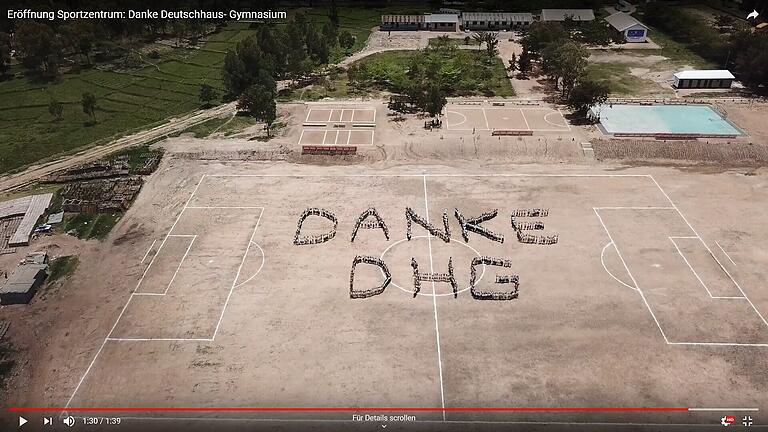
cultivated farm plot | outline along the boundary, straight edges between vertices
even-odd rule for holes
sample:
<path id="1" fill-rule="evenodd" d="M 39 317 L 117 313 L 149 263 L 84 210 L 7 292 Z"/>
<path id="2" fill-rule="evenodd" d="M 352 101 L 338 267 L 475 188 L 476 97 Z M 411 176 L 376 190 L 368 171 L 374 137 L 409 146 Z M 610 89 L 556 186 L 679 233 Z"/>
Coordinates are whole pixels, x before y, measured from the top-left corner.
<path id="1" fill-rule="evenodd" d="M 68 402 L 68 406 L 195 406 L 334 407 L 600 406 L 718 406 L 724 399 L 734 406 L 768 407 L 766 394 L 751 387 L 722 382 L 701 382 L 700 368 L 718 369 L 736 353 L 761 357 L 768 349 L 768 330 L 763 305 L 751 302 L 749 289 L 740 285 L 730 258 L 709 246 L 653 177 L 647 175 L 422 175 L 203 175 L 166 237 L 157 240 L 144 257 L 145 267 L 133 293 Z M 350 270 L 356 254 L 382 258 L 393 278 L 383 294 L 367 299 L 350 299 Z M 501 290 L 495 275 L 516 274 L 520 278 L 519 298 L 508 301 L 479 301 L 469 293 L 470 261 L 479 255 L 511 260 L 511 268 L 478 266 L 478 290 Z M 298 246 L 293 243 L 300 214 L 311 207 L 327 209 L 339 220 L 335 236 L 326 243 Z M 467 420 L 545 421 L 574 418 L 557 413 L 470 413 L 438 410 L 414 412 L 420 421 Z M 549 216 L 521 219 L 544 222 L 543 228 L 530 233 L 560 236 L 557 245 L 520 244 L 509 221 L 513 210 L 549 208 Z M 470 218 L 497 208 L 499 215 L 481 225 L 505 237 L 502 244 L 470 232 L 468 241 L 462 238 L 454 208 Z M 414 223 L 412 240 L 406 238 L 405 208 L 409 207 L 441 229 L 446 210 L 452 239 L 446 243 Z M 448 283 L 424 282 L 414 297 L 412 258 L 421 272 L 446 273 L 452 261 L 458 286 L 456 299 Z M 268 413 L 238 412 L 238 417 L 287 419 L 348 419 L 348 413 L 284 412 Z M 621 415 L 624 421 L 712 422 L 711 415 L 692 418 L 691 412 L 649 415 L 635 412 Z M 359 215 L 373 205 L 389 227 L 389 241 L 379 228 L 361 229 L 353 243 L 349 240 Z M 382 282 L 382 275 L 374 265 L 358 265 L 355 289 L 372 288 Z M 302 236 L 332 231 L 331 221 L 312 215 L 302 224 Z M 764 374 L 759 365 L 739 371 L 746 383 Z M 580 420 L 606 418 L 585 414 Z"/>
<path id="2" fill-rule="evenodd" d="M 448 105 L 445 109 L 445 122 L 448 130 L 459 131 L 513 130 L 518 131 L 549 132 L 570 132 L 570 127 L 560 111 L 552 108 L 512 107 L 487 107 Z"/>

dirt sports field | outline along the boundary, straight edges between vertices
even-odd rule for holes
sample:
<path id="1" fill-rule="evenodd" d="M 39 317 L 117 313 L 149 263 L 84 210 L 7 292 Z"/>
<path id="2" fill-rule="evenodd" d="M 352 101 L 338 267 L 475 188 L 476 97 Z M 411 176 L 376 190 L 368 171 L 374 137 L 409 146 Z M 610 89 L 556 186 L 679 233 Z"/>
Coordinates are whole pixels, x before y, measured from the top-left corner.
<path id="1" fill-rule="evenodd" d="M 356 103 L 292 104 L 280 108 L 287 125 L 269 144 L 243 138 L 185 136 L 160 143 L 167 153 L 133 205 L 105 241 L 82 244 L 79 268 L 60 290 L 24 308 L 8 308 L 9 317 L 34 324 L 10 327 L 15 340 L 30 341 L 8 406 L 58 407 L 79 418 L 92 415 L 122 417 L 122 425 L 94 427 L 88 430 L 276 430 L 422 430 L 426 431 L 505 430 L 711 430 L 726 415 L 759 419 L 768 406 L 768 290 L 768 240 L 764 212 L 768 194 L 765 168 L 632 166 L 586 158 L 580 144 L 602 135 L 594 128 L 568 125 L 561 112 L 542 103 L 449 104 L 443 117 L 445 129 L 424 130 L 422 118 L 392 119 L 381 100 Z M 366 299 L 350 299 L 350 271 L 358 254 L 382 259 L 392 278 L 382 294 Z M 336 218 L 335 236 L 322 244 L 294 245 L 299 219 L 308 208 L 322 208 Z M 510 268 L 478 265 L 476 290 L 512 292 L 514 286 L 496 282 L 508 275 L 520 278 L 516 300 L 478 301 L 470 294 L 471 263 L 478 256 L 509 260 Z M 663 407 L 675 411 L 468 411 L 478 407 Z M 521 244 L 510 217 L 528 209 L 544 209 L 540 216 L 515 218 L 536 228 L 522 234 L 557 237 L 556 245 Z M 455 211 L 470 219 L 498 209 L 498 214 L 480 225 L 505 239 L 502 243 L 471 232 L 464 240 Z M 307 146 L 357 145 L 355 158 L 301 157 L 300 148 Z M 362 263 L 355 268 L 354 290 L 379 286 L 385 277 L 377 267 Z M 406 208 L 442 230 L 445 213 L 451 242 L 445 242 L 415 223 L 407 240 Z M 456 297 L 448 283 L 424 281 L 414 297 L 414 261 L 420 273 L 449 273 L 449 261 L 457 284 Z M 310 215 L 301 226 L 300 237 L 333 233 L 333 221 Z M 760 140 L 767 132 L 746 115 L 747 107 L 728 107 L 729 116 Z M 389 232 L 368 224 L 350 241 L 358 216 L 374 206 Z M 150 411 L 157 407 L 185 408 L 230 407 L 233 411 Z M 354 415 L 409 415 L 408 420 L 358 420 Z M 528 136 L 493 136 L 491 130 L 502 128 L 533 132 Z M 240 411 L 248 407 L 327 408 L 323 410 Z M 134 407 L 134 411 L 92 411 L 93 407 Z M 269 154 L 279 154 L 284 160 L 254 161 Z M 360 406 L 358 411 L 332 410 Z"/>
<path id="2" fill-rule="evenodd" d="M 101 268 L 98 289 L 115 291 L 107 305 L 116 311 L 91 329 L 69 328 L 83 355 L 66 363 L 71 373 L 48 400 L 33 400 L 31 404 L 65 404 L 70 407 L 245 407 L 555 407 L 559 406 L 748 407 L 768 409 L 765 368 L 768 345 L 768 293 L 764 289 L 767 233 L 754 203 L 768 199 L 763 176 L 685 174 L 661 168 L 617 170 L 529 166 L 510 172 L 496 168 L 402 167 L 375 171 L 334 167 L 171 161 L 158 171 L 118 229 L 112 249 L 126 268 Z M 422 428 L 467 427 L 489 421 L 511 426 L 523 422 L 607 422 L 713 424 L 722 412 L 587 413 L 461 412 L 409 411 Z M 282 427 L 306 420 L 352 421 L 350 412 L 112 413 L 130 418 L 228 418 Z M 392 272 L 392 282 L 380 296 L 350 300 L 350 271 L 355 254 L 380 257 Z M 501 290 L 495 275 L 519 274 L 519 299 L 508 301 L 478 301 L 468 291 L 471 258 L 479 255 L 511 259 L 512 268 L 480 267 L 479 290 Z M 310 206 L 326 209 L 338 218 L 337 235 L 325 244 L 294 246 L 298 216 Z M 519 244 L 509 221 L 514 209 L 549 208 L 548 217 L 522 219 L 544 221 L 544 229 L 533 233 L 560 236 L 557 245 Z M 453 212 L 456 208 L 469 218 L 497 208 L 498 216 L 482 225 L 505 238 L 502 245 L 472 233 L 465 243 Z M 446 243 L 414 223 L 412 240 L 406 240 L 406 207 L 442 228 L 442 211 L 447 210 L 452 240 Z M 425 282 L 414 299 L 412 257 L 422 272 L 446 273 L 451 258 L 459 290 L 455 299 L 448 284 Z M 361 229 L 354 243 L 349 240 L 358 215 L 373 205 L 389 227 L 389 242 L 380 229 Z M 361 290 L 382 283 L 377 268 L 360 264 L 354 285 Z M 315 215 L 305 221 L 301 235 L 326 233 L 333 224 Z M 161 427 L 163 420 L 132 420 L 148 427 Z M 371 423 L 342 425 L 371 431 Z M 75 293 L 72 302 L 90 302 Z"/>

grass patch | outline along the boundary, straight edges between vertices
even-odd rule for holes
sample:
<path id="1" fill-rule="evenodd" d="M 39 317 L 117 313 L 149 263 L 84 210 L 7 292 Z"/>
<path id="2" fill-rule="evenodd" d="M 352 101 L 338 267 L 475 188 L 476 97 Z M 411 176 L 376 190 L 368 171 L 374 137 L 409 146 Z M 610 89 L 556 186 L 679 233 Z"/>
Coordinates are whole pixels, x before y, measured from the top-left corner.
<path id="1" fill-rule="evenodd" d="M 668 58 L 672 62 L 681 67 L 687 65 L 699 69 L 709 69 L 718 68 L 718 65 L 705 59 L 692 51 L 682 43 L 676 41 L 661 31 L 656 29 L 649 29 L 649 36 L 653 41 L 661 46 L 662 50 L 652 50 L 641 54 L 651 55 L 661 55 Z M 635 54 L 640 54 L 638 51 L 649 51 L 647 50 L 628 50 Z"/>
<path id="2" fill-rule="evenodd" d="M 49 263 L 47 283 L 52 283 L 72 273 L 77 267 L 79 263 L 79 258 L 76 256 L 63 256 L 53 260 Z"/>
<path id="3" fill-rule="evenodd" d="M 489 63 L 485 53 L 480 51 L 453 49 L 448 49 L 435 55 L 434 60 L 438 63 L 442 81 L 446 87 L 446 91 L 449 96 L 462 96 L 511 97 L 515 94 L 501 59 L 495 56 Z M 376 53 L 352 64 L 364 64 L 369 82 L 357 89 L 351 84 L 346 74 L 340 74 L 334 79 L 320 85 L 314 85 L 310 89 L 318 94 L 319 98 L 326 97 L 340 98 L 364 96 L 375 97 L 386 91 L 395 92 L 408 81 L 407 72 L 410 64 L 413 60 L 423 58 L 425 51 L 400 50 Z"/>
<path id="4" fill-rule="evenodd" d="M 625 63 L 619 63 L 598 62 L 589 64 L 586 70 L 586 76 L 590 80 L 602 82 L 608 85 L 611 94 L 621 95 L 636 96 L 666 92 L 672 93 L 670 89 L 665 89 L 653 81 L 644 79 L 633 75 L 630 70 L 631 64 Z"/>
<path id="5" fill-rule="evenodd" d="M 161 123 L 167 118 L 199 108 L 198 94 L 200 85 L 206 82 L 222 94 L 221 65 L 226 50 L 234 47 L 236 42 L 256 32 L 245 23 L 231 23 L 222 31 L 210 36 L 211 49 L 205 43 L 201 49 L 173 48 L 164 51 L 160 59 L 153 64 L 144 56 L 146 62 L 137 67 L 129 69 L 117 69 L 111 64 L 98 65 L 91 69 L 64 74 L 55 81 L 43 82 L 30 78 L 16 78 L 0 82 L 0 173 L 15 171 L 27 165 L 59 155 L 70 153 L 92 143 L 105 143 L 128 133 Z M 81 109 L 80 98 L 85 91 L 93 93 L 97 100 L 96 120 L 92 121 Z M 48 113 L 48 104 L 53 98 L 64 105 L 62 119 L 55 119 Z"/>
<path id="6" fill-rule="evenodd" d="M 100 240 L 105 238 L 120 219 L 123 213 L 106 213 L 94 214 L 78 213 L 76 214 L 65 214 L 64 220 L 56 230 L 68 233 L 78 238 L 87 240 L 92 239 L 96 239 Z"/>
<path id="7" fill-rule="evenodd" d="M 207 121 L 194 126 L 190 128 L 185 130 L 184 133 L 192 133 L 195 138 L 203 138 L 207 137 L 215 130 L 216 130 L 229 120 L 229 118 L 214 118 Z"/>
<path id="8" fill-rule="evenodd" d="M 105 158 L 111 160 L 117 158 L 115 157 L 127 156 L 131 172 L 134 173 L 143 167 L 149 157 L 156 156 L 162 156 L 163 152 L 162 150 L 151 150 L 149 145 L 142 145 L 144 146 L 130 147 L 112 154 Z"/>

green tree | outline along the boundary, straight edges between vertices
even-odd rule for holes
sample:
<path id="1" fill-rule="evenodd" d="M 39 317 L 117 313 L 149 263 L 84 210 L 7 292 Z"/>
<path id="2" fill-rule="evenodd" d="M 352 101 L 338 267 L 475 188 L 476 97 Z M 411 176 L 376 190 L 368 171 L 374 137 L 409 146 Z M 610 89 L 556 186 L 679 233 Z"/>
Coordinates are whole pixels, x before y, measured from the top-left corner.
<path id="1" fill-rule="evenodd" d="M 50 99 L 48 107 L 48 112 L 57 120 L 61 120 L 63 113 L 63 104 L 55 99 Z"/>
<path id="2" fill-rule="evenodd" d="M 478 32 L 473 35 L 473 39 L 480 45 L 485 44 L 486 54 L 488 55 L 489 59 L 495 57 L 498 53 L 498 32 Z"/>
<path id="3" fill-rule="evenodd" d="M 213 87 L 208 84 L 201 84 L 199 92 L 199 99 L 203 106 L 210 106 L 211 102 L 217 98 L 217 93 Z"/>
<path id="4" fill-rule="evenodd" d="M 609 94 L 609 89 L 607 85 L 603 83 L 590 80 L 581 82 L 572 89 L 567 101 L 567 105 L 575 111 L 577 115 L 585 116 L 589 108 L 596 105 L 602 104 L 606 102 Z"/>
<path id="5" fill-rule="evenodd" d="M 556 89 L 561 89 L 563 97 L 567 99 L 570 92 L 573 88 L 579 78 L 583 75 L 587 65 L 587 61 L 589 54 L 588 50 L 580 44 L 571 40 L 556 44 L 552 43 L 542 50 L 542 71 L 554 81 Z"/>
<path id="6" fill-rule="evenodd" d="M 91 64 L 90 54 L 96 39 L 94 25 L 92 21 L 88 20 L 75 20 L 66 29 L 71 44 L 78 53 L 85 58 L 87 63 Z"/>
<path id="7" fill-rule="evenodd" d="M 222 77 L 225 88 L 229 95 L 236 96 L 242 93 L 248 85 L 248 79 L 244 64 L 235 51 L 228 51 L 224 59 L 224 63 L 222 71 Z"/>
<path id="8" fill-rule="evenodd" d="M 21 20 L 18 25 L 15 35 L 15 39 L 17 48 L 17 54 L 21 60 L 22 64 L 28 69 L 40 71 L 47 75 L 53 76 L 57 74 L 60 60 L 60 54 L 61 42 L 52 29 L 46 24 L 30 20 Z"/>
<path id="9" fill-rule="evenodd" d="M 427 113 L 434 117 L 439 116 L 443 109 L 447 103 L 447 99 L 445 94 L 438 84 L 431 84 L 426 90 L 422 108 Z"/>
<path id="10" fill-rule="evenodd" d="M 354 36 L 347 30 L 342 30 L 338 36 L 339 45 L 343 48 L 348 55 L 350 49 L 354 46 L 355 40 Z"/>
<path id="11" fill-rule="evenodd" d="M 11 59 L 11 51 L 10 38 L 7 33 L 0 32 L 0 77 L 5 77 L 10 69 Z"/>
<path id="12" fill-rule="evenodd" d="M 256 84 L 248 88 L 241 94 L 237 104 L 238 109 L 246 113 L 250 116 L 265 123 L 265 129 L 269 137 L 270 129 L 276 118 L 276 93 L 275 89 L 261 84 Z"/>
<path id="13" fill-rule="evenodd" d="M 518 59 L 518 69 L 521 75 L 525 77 L 532 71 L 532 56 L 529 52 L 524 50 L 521 54 Z"/>
<path id="14" fill-rule="evenodd" d="M 96 102 L 96 98 L 94 94 L 89 92 L 84 92 L 82 95 L 81 102 L 83 113 L 89 115 L 94 121 L 96 117 L 95 112 L 97 108 Z"/>
<path id="15" fill-rule="evenodd" d="M 516 71 L 518 66 L 517 61 L 517 57 L 515 53 L 513 53 L 511 58 L 508 61 L 508 65 L 507 70 L 513 73 Z"/>
<path id="16" fill-rule="evenodd" d="M 560 23 L 554 22 L 534 22 L 529 28 L 522 38 L 521 43 L 523 50 L 528 52 L 534 57 L 538 57 L 543 49 L 548 45 L 554 42 L 560 42 L 568 38 L 568 34 Z"/>

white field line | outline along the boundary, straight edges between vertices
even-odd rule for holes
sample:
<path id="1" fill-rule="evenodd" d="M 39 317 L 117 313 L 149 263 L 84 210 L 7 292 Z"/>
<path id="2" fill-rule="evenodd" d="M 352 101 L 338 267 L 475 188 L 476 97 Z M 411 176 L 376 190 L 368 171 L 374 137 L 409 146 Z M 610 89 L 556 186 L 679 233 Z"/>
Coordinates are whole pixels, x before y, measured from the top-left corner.
<path id="1" fill-rule="evenodd" d="M 693 227 L 687 219 L 655 179 L 651 174 L 650 178 L 670 203 L 675 208 L 682 219 L 683 219 L 690 229 L 699 239 L 714 259 L 736 286 L 755 312 L 768 328 L 768 322 L 766 319 L 749 298 L 738 283 L 732 276 L 729 271 L 725 268 L 696 230 Z"/>
<path id="2" fill-rule="evenodd" d="M 601 263 L 603 266 L 606 273 L 622 285 L 626 286 L 626 287 L 636 291 L 638 291 L 636 287 L 633 287 L 627 284 L 615 276 L 607 267 L 605 263 L 604 258 L 605 251 L 609 246 L 613 245 L 615 249 L 615 245 L 611 242 L 610 242 L 606 244 L 602 250 L 601 255 Z"/>
<path id="3" fill-rule="evenodd" d="M 147 250 L 142 259 L 140 262 L 140 263 L 144 263 L 144 262 L 157 241 L 157 239 L 154 239 L 152 243 Z"/>
<path id="4" fill-rule="evenodd" d="M 264 209 L 260 213 L 250 238 L 244 254 L 229 292 L 214 332 L 212 337 L 214 340 L 218 332 L 224 315 L 238 279 L 248 255 L 251 245 L 255 243 L 253 240 L 264 212 Z"/>
<path id="5" fill-rule="evenodd" d="M 561 118 L 563 119 L 564 123 L 566 126 L 567 127 L 567 131 L 571 131 L 571 126 L 570 126 L 562 113 L 562 111 L 558 108 L 557 110 L 560 114 Z"/>
<path id="6" fill-rule="evenodd" d="M 194 235 L 188 246 L 171 279 L 167 285 L 163 295 L 166 295 L 170 287 L 178 273 L 194 243 L 197 238 L 197 235 Z"/>
<path id="7" fill-rule="evenodd" d="M 490 130 L 490 128 L 486 113 L 485 109 L 482 110 L 482 111 L 486 126 L 486 130 Z"/>
<path id="8" fill-rule="evenodd" d="M 305 118 L 305 123 L 308 123 L 309 121 L 310 115 L 312 111 L 312 108 L 310 108 L 307 113 L 306 120 Z"/>
<path id="9" fill-rule="evenodd" d="M 319 145 L 325 145 L 326 138 L 327 136 L 328 130 L 325 130 L 324 133 L 322 143 Z"/>
<path id="10" fill-rule="evenodd" d="M 251 243 L 258 248 L 260 250 L 262 258 L 262 262 L 261 264 L 255 273 L 246 280 L 234 286 L 237 288 L 251 281 L 252 280 L 259 274 L 263 267 L 265 263 L 266 258 L 265 254 L 263 250 L 259 244 L 255 242 Z"/>
<path id="11" fill-rule="evenodd" d="M 457 129 L 454 127 L 462 125 L 467 122 L 467 117 L 463 114 L 459 112 L 447 110 L 445 110 L 446 122 L 446 126 L 447 130 L 463 130 L 461 129 Z M 460 115 L 463 119 L 461 122 L 452 124 L 447 122 L 447 117 L 448 113 L 451 113 Z M 472 130 L 470 129 L 465 129 L 468 130 Z"/>
<path id="12" fill-rule="evenodd" d="M 715 243 L 717 246 L 723 253 L 726 257 L 731 263 L 732 265 L 737 266 L 735 262 L 733 261 L 729 255 L 720 244 L 716 241 L 715 242 Z"/>
<path id="13" fill-rule="evenodd" d="M 648 302 L 634 277 L 628 267 L 619 249 L 602 219 L 597 208 L 592 208 L 609 238 L 612 244 L 613 243 L 617 253 L 628 274 L 640 295 L 651 315 L 667 345 L 669 341 L 662 328 L 658 320 L 649 305 Z"/>
<path id="14" fill-rule="evenodd" d="M 349 146 L 351 137 L 351 131 L 346 131 L 347 133 L 347 138 L 346 145 Z"/>
<path id="15" fill-rule="evenodd" d="M 154 256 L 149 265 L 142 275 L 118 316 L 113 325 L 100 346 L 72 393 L 64 407 L 69 408 L 71 403 L 80 387 L 89 373 L 93 366 L 113 332 L 128 306 L 139 285 L 146 274 L 154 259 Z M 173 230 L 180 219 L 184 211 L 191 201 L 206 176 L 205 173 L 200 179 L 171 227 L 160 246 L 160 249 L 165 242 L 170 234 Z"/>
<path id="16" fill-rule="evenodd" d="M 303 129 L 301 131 L 300 137 L 298 141 L 299 145 L 301 145 L 303 144 L 303 140 L 304 132 L 307 130 Z"/>
<path id="17" fill-rule="evenodd" d="M 522 117 L 525 123 L 527 131 L 528 130 L 532 130 L 530 126 L 522 109 L 517 109 L 519 110 Z"/>
<path id="18" fill-rule="evenodd" d="M 711 299 L 744 299 L 744 297 L 736 296 L 713 296 L 711 292 L 707 286 L 703 281 L 682 252 L 676 242 L 675 242 L 673 237 L 668 237 L 673 244 L 678 253 L 689 268 L 696 278 L 705 289 Z"/>
<path id="19" fill-rule="evenodd" d="M 329 114 L 328 119 L 326 123 L 330 123 L 331 121 L 332 116 L 334 109 L 330 109 L 329 112 Z"/>
<path id="20" fill-rule="evenodd" d="M 593 207 L 599 210 L 674 210 L 674 207 L 662 206 L 609 206 L 605 207 Z"/>
<path id="21" fill-rule="evenodd" d="M 435 282 L 432 280 L 432 293 L 434 312 L 437 352 L 439 372 L 440 387 L 441 401 L 443 410 L 442 412 L 443 420 L 446 421 L 445 400 L 443 378 L 443 373 L 440 342 L 439 326 L 438 321 L 437 297 L 436 295 Z M 429 220 L 429 210 L 427 188 L 426 176 L 423 177 L 423 182 L 425 205 L 425 217 L 428 222 Z M 432 250 L 431 243 L 431 235 L 428 231 L 427 236 L 429 248 L 430 264 L 430 273 L 434 273 Z"/>
<path id="22" fill-rule="evenodd" d="M 206 174 L 205 177 L 303 177 L 316 178 L 320 177 L 333 178 L 358 177 L 382 177 L 386 178 L 403 177 L 433 177 L 437 178 L 444 177 L 446 178 L 455 177 L 543 177 L 605 178 L 617 177 L 638 178 L 651 178 L 651 175 L 645 174 L 547 174 L 538 173 L 534 174 L 518 173 L 471 174 L 456 174 L 452 173 L 434 174 L 421 174 L 411 173 L 409 174 L 306 174 Z"/>
<path id="23" fill-rule="evenodd" d="M 188 209 L 256 209 L 263 210 L 263 206 L 189 206 Z M 174 236 L 180 236 L 178 235 L 171 235 Z"/>
<path id="24" fill-rule="evenodd" d="M 375 142 L 374 138 L 375 130 L 371 130 L 370 137 L 371 135 L 371 141 L 370 145 L 373 146 Z"/>

